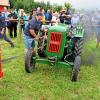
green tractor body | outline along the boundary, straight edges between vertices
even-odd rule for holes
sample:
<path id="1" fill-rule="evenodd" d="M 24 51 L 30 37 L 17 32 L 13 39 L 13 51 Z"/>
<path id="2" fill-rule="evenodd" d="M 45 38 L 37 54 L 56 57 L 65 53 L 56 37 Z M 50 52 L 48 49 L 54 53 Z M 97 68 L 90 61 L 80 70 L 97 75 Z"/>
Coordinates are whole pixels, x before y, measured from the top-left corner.
<path id="1" fill-rule="evenodd" d="M 26 61 L 27 62 L 27 59 L 30 59 L 30 62 L 29 60 L 27 64 L 26 62 L 25 64 L 26 71 L 30 73 L 30 72 L 34 71 L 31 69 L 35 67 L 35 62 L 36 63 L 41 63 L 56 66 L 54 65 L 58 66 L 62 66 L 63 65 L 68 67 L 68 66 L 73 68 L 72 73 L 72 81 L 76 81 L 77 79 L 78 72 L 80 68 L 80 57 L 82 50 L 83 43 L 84 29 L 80 26 L 77 27 L 72 30 L 73 29 L 69 28 L 70 27 L 64 24 L 57 24 L 59 25 L 52 26 L 49 28 L 46 41 L 45 40 L 45 45 L 43 46 L 44 42 L 43 44 L 44 41 L 40 40 L 38 42 L 40 46 L 39 45 L 38 52 L 38 56 L 33 56 L 31 53 L 27 52 L 27 54 L 31 54 L 27 56 L 29 57 L 26 57 Z M 70 32 L 70 36 L 69 34 Z M 33 62 L 34 64 L 32 64 Z"/>
<path id="2" fill-rule="evenodd" d="M 56 58 L 61 59 L 63 55 L 65 43 L 66 43 L 66 35 L 67 31 L 66 26 L 62 25 L 57 25 L 53 26 L 49 29 L 48 36 L 47 44 L 46 49 L 46 55 L 50 57 L 58 57 Z"/>

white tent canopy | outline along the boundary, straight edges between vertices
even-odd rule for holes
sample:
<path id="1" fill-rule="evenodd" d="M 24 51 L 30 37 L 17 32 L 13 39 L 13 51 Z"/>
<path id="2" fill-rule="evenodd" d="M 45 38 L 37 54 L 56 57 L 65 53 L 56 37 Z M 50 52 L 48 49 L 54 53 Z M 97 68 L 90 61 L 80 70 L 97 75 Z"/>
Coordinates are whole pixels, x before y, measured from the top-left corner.
<path id="1" fill-rule="evenodd" d="M 9 1 L 10 0 L 0 0 L 0 6 L 10 6 Z"/>

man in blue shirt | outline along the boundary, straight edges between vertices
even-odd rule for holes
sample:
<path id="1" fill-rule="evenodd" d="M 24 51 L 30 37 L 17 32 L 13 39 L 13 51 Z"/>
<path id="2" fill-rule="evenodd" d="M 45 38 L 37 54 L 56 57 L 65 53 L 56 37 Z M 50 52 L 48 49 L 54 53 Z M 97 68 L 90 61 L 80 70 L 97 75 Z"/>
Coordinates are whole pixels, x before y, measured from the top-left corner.
<path id="1" fill-rule="evenodd" d="M 48 10 L 45 14 L 45 20 L 50 21 L 52 20 L 52 14 L 50 10 Z"/>
<path id="2" fill-rule="evenodd" d="M 43 17 L 42 13 L 37 13 L 35 18 L 31 19 L 28 24 L 27 27 L 26 27 L 23 35 L 25 43 L 26 50 L 31 49 L 33 49 L 35 45 L 35 43 L 34 38 L 37 38 L 38 31 L 39 31 L 41 27 L 41 23 L 40 20 L 42 20 L 42 15 Z"/>
<path id="3" fill-rule="evenodd" d="M 10 39 L 8 37 L 7 39 L 6 32 L 6 24 L 5 19 L 2 15 L 0 11 L 0 39 L 3 39 L 9 43 L 10 43 L 11 47 L 14 47 L 14 45 Z"/>

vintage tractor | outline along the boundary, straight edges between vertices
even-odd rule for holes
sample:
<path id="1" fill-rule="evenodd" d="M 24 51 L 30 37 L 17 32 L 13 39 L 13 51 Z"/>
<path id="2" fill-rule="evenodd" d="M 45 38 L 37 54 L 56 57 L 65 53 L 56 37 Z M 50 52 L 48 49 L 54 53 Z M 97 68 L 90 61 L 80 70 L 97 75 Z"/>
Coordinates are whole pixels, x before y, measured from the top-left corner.
<path id="1" fill-rule="evenodd" d="M 52 26 L 48 29 L 47 33 L 45 32 L 41 35 L 38 41 L 38 44 L 37 53 L 35 53 L 31 50 L 28 50 L 26 54 L 25 63 L 25 68 L 28 73 L 30 73 L 34 71 L 36 63 L 49 64 L 47 65 L 56 66 L 61 66 L 63 65 L 67 67 L 68 66 L 72 67 L 72 73 L 71 80 L 73 81 L 77 81 L 78 73 L 80 69 L 81 59 L 81 55 L 83 44 L 84 29 L 82 27 L 78 26 L 74 28 L 70 28 L 70 27 L 64 24 L 59 24 L 57 25 Z"/>

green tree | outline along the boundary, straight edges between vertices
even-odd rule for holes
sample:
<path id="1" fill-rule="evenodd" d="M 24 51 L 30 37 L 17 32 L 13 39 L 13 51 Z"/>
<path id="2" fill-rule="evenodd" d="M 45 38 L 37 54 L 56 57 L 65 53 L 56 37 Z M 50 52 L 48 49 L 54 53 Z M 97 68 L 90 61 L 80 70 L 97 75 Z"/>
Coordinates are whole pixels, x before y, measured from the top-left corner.
<path id="1" fill-rule="evenodd" d="M 23 9 L 27 12 L 31 11 L 33 8 L 41 7 L 41 8 L 46 10 L 51 9 L 55 12 L 56 11 L 60 11 L 62 7 L 62 6 L 57 5 L 57 4 L 54 6 L 51 5 L 50 2 L 47 2 L 47 4 L 43 2 L 34 2 L 34 0 L 9 0 L 10 2 L 10 8 L 16 8 L 18 11 L 19 8 Z M 72 7 L 70 3 L 65 3 L 64 5 L 67 9 L 68 10 L 72 8 L 70 7 Z"/>
<path id="2" fill-rule="evenodd" d="M 65 3 L 64 6 L 65 6 L 67 10 L 71 10 L 72 6 L 70 3 Z"/>

